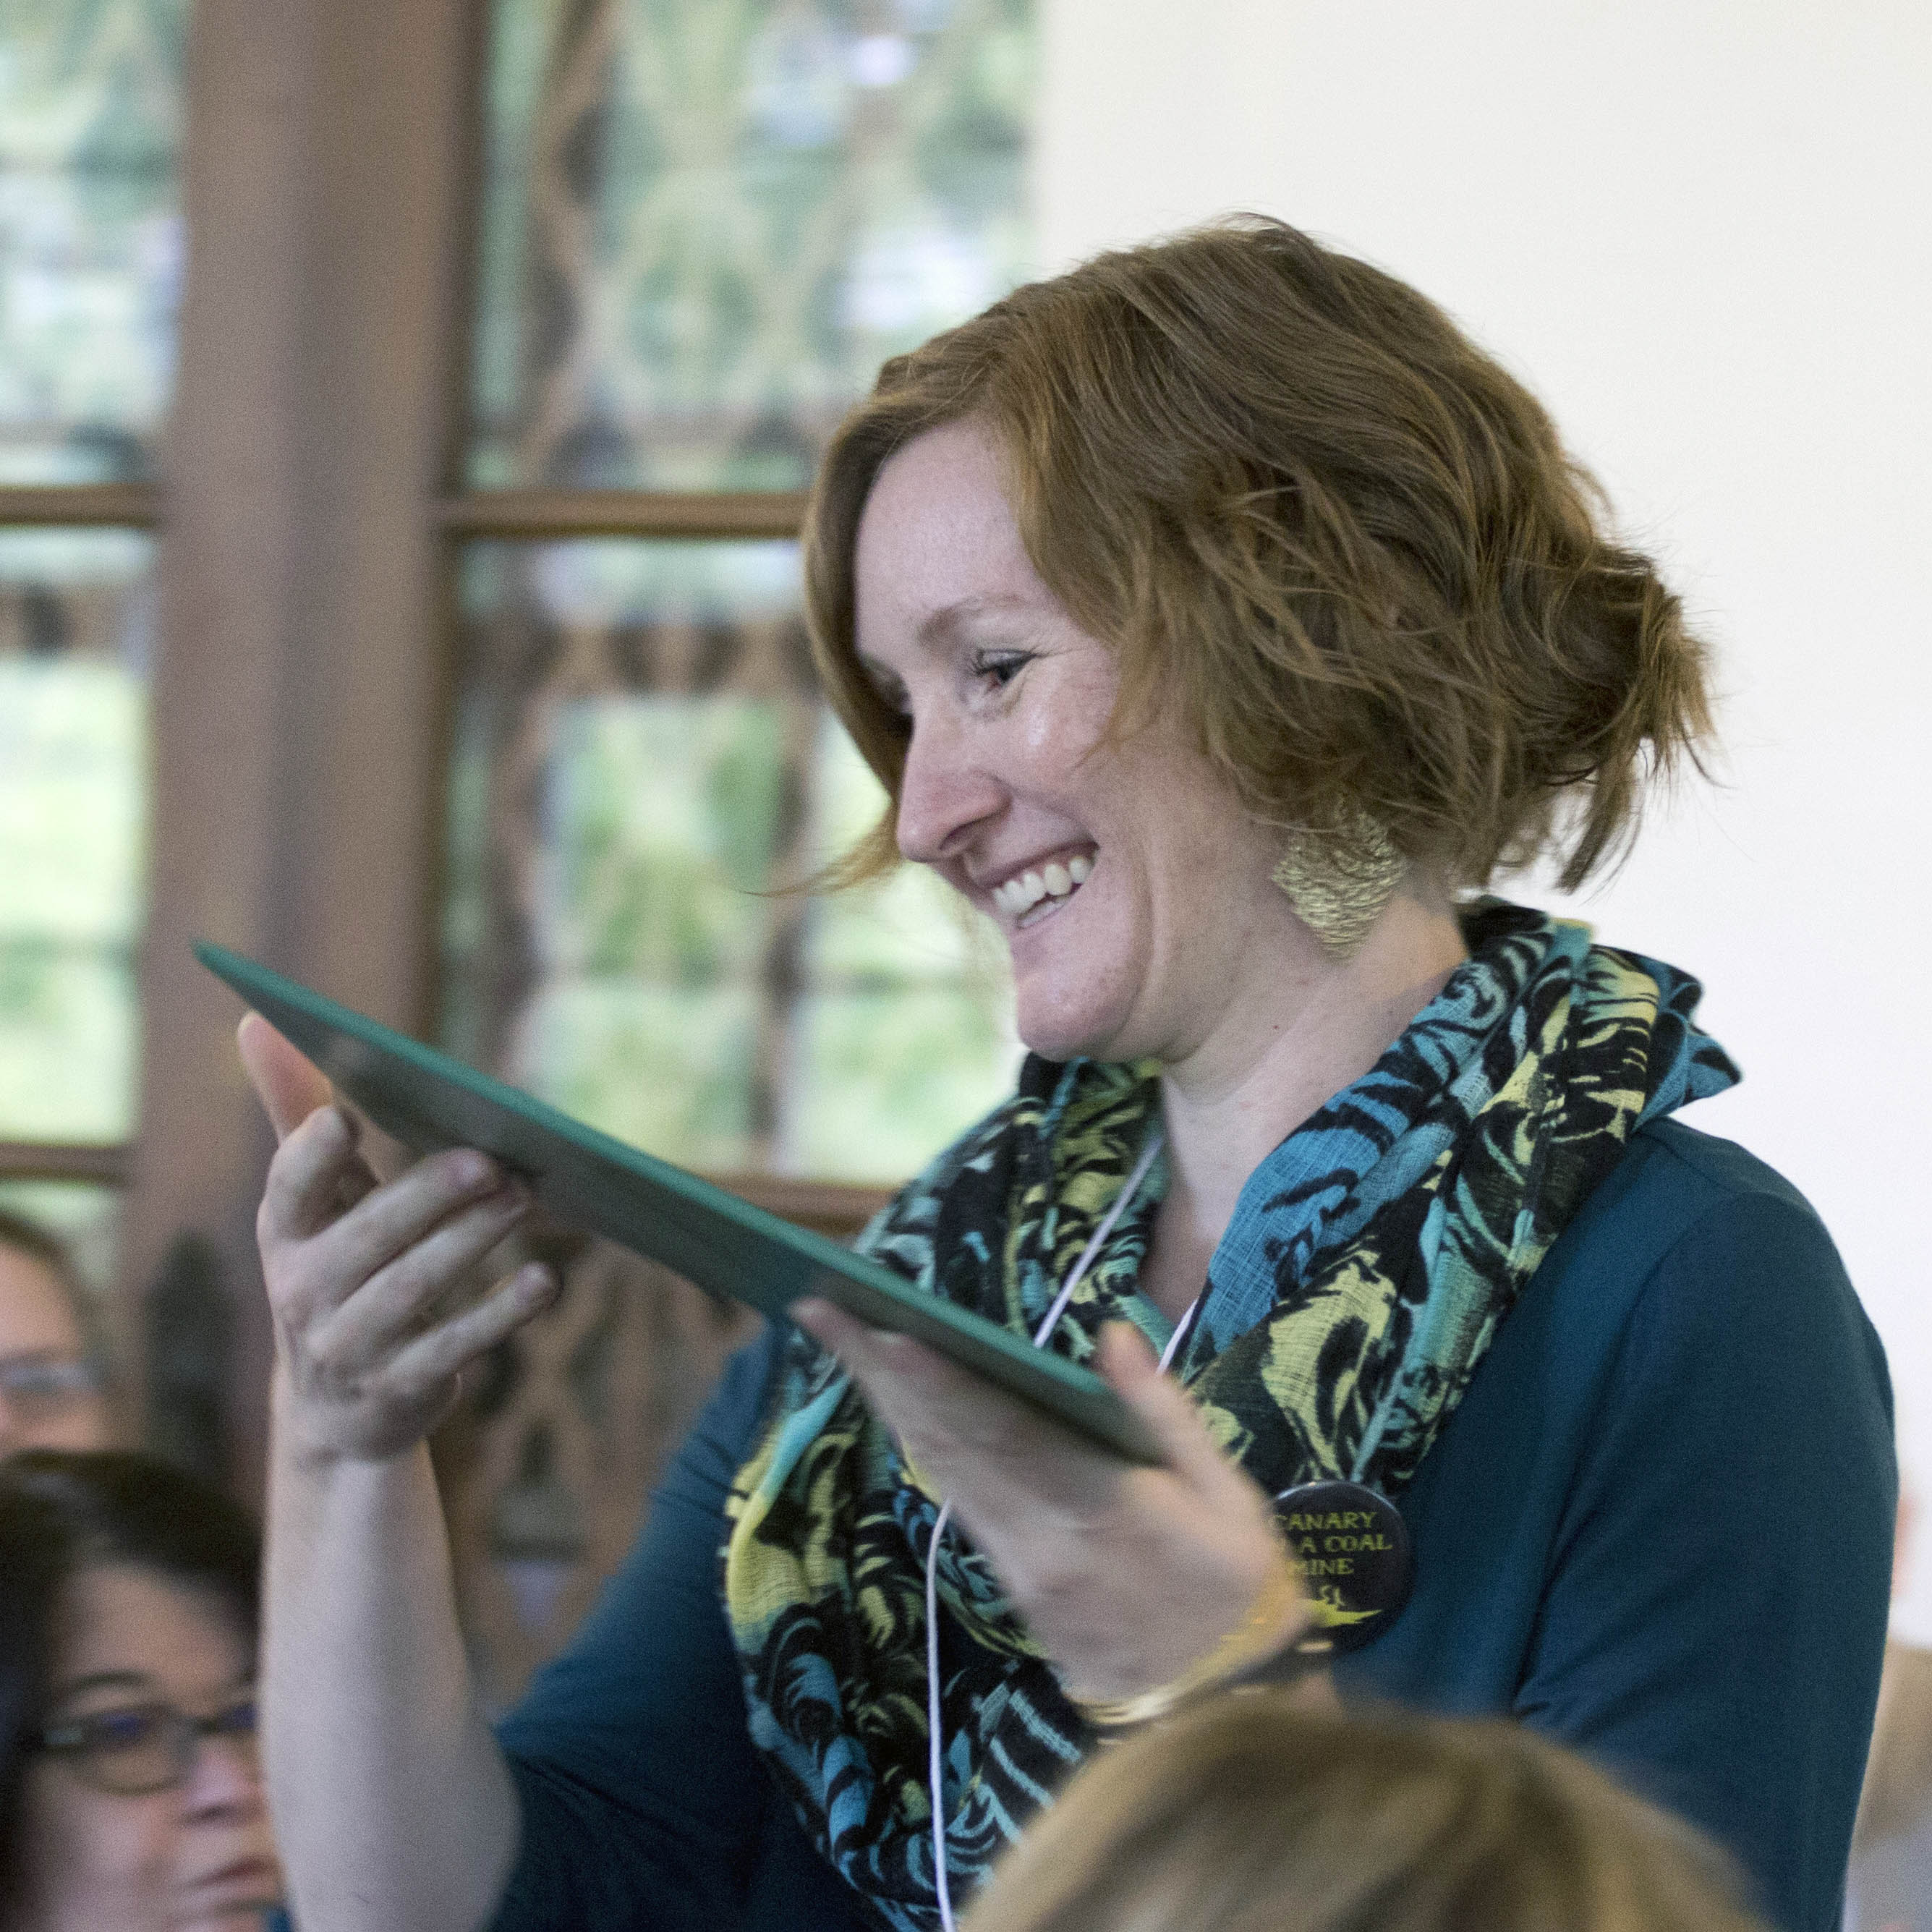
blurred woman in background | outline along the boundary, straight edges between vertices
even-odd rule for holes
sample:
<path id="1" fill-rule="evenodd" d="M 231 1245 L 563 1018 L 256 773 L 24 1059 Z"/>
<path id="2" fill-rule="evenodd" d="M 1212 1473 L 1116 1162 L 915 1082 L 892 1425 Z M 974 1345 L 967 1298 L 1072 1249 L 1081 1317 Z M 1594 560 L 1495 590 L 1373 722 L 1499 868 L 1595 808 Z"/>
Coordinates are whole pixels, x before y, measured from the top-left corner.
<path id="1" fill-rule="evenodd" d="M 1079 1775 L 1001 1865 L 962 1932 L 1762 1932 L 1741 1905 L 1727 1862 L 1688 1827 L 1616 1787 L 1582 1760 L 1513 1725 L 1376 1714 L 1342 1718 L 1299 1708 L 1293 1692 L 1227 1696 L 1101 1757 Z"/>
<path id="2" fill-rule="evenodd" d="M 247 1515 L 227 1497 L 151 1458 L 124 1453 L 29 1450 L 0 1462 L 0 1932 L 254 1932 L 281 1897 L 281 1880 L 256 1759 L 254 1695 L 260 1540 Z"/>
<path id="3" fill-rule="evenodd" d="M 98 1349 L 93 1346 L 82 1291 L 69 1258 L 59 1243 L 32 1221 L 0 1209 L 0 1454 L 34 1447 L 82 1449 L 105 1448 L 110 1440 L 110 1415 Z"/>

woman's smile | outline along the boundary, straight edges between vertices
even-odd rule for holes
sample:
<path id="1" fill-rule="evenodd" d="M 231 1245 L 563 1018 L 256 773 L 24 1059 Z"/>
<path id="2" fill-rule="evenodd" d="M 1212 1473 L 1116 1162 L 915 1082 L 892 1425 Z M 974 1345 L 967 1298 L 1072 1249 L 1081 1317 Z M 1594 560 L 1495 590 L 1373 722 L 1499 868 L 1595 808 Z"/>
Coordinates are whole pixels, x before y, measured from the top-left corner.
<path id="1" fill-rule="evenodd" d="M 926 433 L 898 452 L 882 470 L 863 513 L 856 553 L 857 645 L 868 675 L 907 732 L 896 832 L 903 855 L 931 867 L 998 925 L 1010 949 L 1020 1036 L 1048 1058 L 1178 1057 L 1198 1046 L 1202 1024 L 1226 994 L 1231 959 L 1262 960 L 1272 941 L 1256 925 L 1290 922 L 1286 902 L 1267 884 L 1277 836 L 1249 819 L 1170 716 L 1156 716 L 1124 736 L 1112 732 L 1120 673 L 1114 650 L 1083 631 L 1036 574 L 1003 491 L 997 454 L 978 425 L 963 422 Z"/>
<path id="2" fill-rule="evenodd" d="M 1092 871 L 1093 859 L 1088 853 L 1076 850 L 1023 867 L 991 889 L 990 897 L 998 910 L 1016 931 L 1032 926 L 1064 908 L 1086 882 Z"/>

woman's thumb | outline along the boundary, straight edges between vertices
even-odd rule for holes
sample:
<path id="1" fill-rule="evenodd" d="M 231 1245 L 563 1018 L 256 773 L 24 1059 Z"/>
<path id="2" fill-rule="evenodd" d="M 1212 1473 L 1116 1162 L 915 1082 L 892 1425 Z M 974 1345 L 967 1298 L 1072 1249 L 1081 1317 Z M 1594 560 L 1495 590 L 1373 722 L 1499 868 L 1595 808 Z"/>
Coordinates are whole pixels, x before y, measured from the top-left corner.
<path id="1" fill-rule="evenodd" d="M 1104 1325 L 1099 1338 L 1096 1366 L 1103 1378 L 1147 1422 L 1161 1447 L 1168 1468 L 1210 1492 L 1227 1483 L 1231 1471 L 1192 1400 L 1177 1383 L 1160 1371 L 1154 1353 L 1139 1331 L 1126 1321 L 1113 1321 Z"/>
<path id="2" fill-rule="evenodd" d="M 326 1076 L 258 1013 L 246 1014 L 238 1030 L 238 1046 L 244 1068 L 268 1116 L 279 1142 L 317 1108 L 331 1104 L 333 1091 Z"/>

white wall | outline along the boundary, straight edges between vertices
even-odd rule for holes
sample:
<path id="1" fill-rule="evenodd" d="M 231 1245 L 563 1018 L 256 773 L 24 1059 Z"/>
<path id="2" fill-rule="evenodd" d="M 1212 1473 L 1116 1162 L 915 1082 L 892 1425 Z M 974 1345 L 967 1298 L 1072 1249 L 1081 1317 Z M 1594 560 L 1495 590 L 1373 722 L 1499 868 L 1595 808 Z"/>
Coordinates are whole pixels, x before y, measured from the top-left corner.
<path id="1" fill-rule="evenodd" d="M 1606 938 L 1660 954 L 1706 979 L 1705 1018 L 1746 1069 L 1742 1088 L 1696 1110 L 1694 1124 L 1740 1140 L 1790 1176 L 1822 1211 L 1891 1352 L 1907 1474 L 1932 1513 L 1932 975 L 1928 973 L 1932 778 L 1932 10 L 1906 0 L 1043 0 L 1047 28 L 1036 207 L 1042 268 L 1237 207 L 1275 213 L 1396 271 L 1443 303 L 1532 384 L 1610 488 L 1628 530 L 1659 553 L 1720 647 L 1726 781 L 1655 815 L 1627 870 L 1585 906 Z M 1927 1523 L 1904 1610 L 1932 1642 L 1932 1521 Z"/>

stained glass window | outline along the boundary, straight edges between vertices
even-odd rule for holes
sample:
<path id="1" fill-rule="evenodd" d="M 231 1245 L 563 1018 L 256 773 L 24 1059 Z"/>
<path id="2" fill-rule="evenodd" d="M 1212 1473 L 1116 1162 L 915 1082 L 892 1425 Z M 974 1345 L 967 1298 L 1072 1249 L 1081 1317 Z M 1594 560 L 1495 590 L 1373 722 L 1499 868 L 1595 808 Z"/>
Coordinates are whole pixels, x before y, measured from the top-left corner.
<path id="1" fill-rule="evenodd" d="M 176 308 L 183 256 L 178 178 L 187 0 L 7 0 L 0 10 L 0 483 L 79 483 L 138 479 L 152 472 L 154 441 L 171 388 Z"/>
<path id="2" fill-rule="evenodd" d="M 466 1056 L 498 1067 L 607 1130 L 687 1165 L 873 1180 L 902 1177 L 1006 1090 L 1016 1058 L 995 938 L 932 878 L 910 868 L 878 887 L 824 897 L 790 891 L 874 820 L 882 794 L 814 689 L 796 607 L 796 557 L 791 544 L 599 542 L 473 546 L 464 570 L 464 674 L 452 774 L 452 860 L 446 921 L 446 1036 Z"/>
<path id="3" fill-rule="evenodd" d="M 552 484 L 685 490 L 799 488 L 828 428 L 886 357 L 980 308 L 1020 277 L 1027 245 L 1023 191 L 1032 49 L 1029 0 L 499 0 L 494 10 L 469 480 L 480 485 Z"/>

